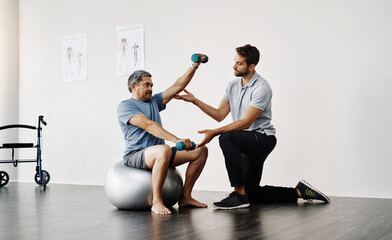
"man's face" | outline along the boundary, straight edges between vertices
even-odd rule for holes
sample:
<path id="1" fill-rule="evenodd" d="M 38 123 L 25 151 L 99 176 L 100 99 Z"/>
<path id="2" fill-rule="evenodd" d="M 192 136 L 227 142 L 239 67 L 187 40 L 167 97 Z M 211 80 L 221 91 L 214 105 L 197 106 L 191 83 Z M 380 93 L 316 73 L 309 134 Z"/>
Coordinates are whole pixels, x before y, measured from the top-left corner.
<path id="1" fill-rule="evenodd" d="M 151 77 L 142 77 L 142 81 L 141 81 L 137 84 L 138 85 L 134 84 L 134 89 L 132 93 L 137 99 L 147 102 L 151 100 L 152 94 L 152 89 L 153 85 Z"/>
<path id="2" fill-rule="evenodd" d="M 246 58 L 241 56 L 237 53 L 236 54 L 234 58 L 234 67 L 233 65 L 234 75 L 237 77 L 241 77 L 246 75 L 249 73 L 249 69 L 247 64 L 246 62 Z"/>

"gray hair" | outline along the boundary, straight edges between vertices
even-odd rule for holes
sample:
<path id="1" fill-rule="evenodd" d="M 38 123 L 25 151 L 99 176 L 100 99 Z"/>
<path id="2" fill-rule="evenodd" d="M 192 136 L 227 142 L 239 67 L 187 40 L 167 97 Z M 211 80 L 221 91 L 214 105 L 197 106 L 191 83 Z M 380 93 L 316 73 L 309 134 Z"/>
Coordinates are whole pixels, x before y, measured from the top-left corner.
<path id="1" fill-rule="evenodd" d="M 133 72 L 128 79 L 128 88 L 130 92 L 132 92 L 131 85 L 132 84 L 136 84 L 137 86 L 142 79 L 142 77 L 152 77 L 152 76 L 149 72 L 142 70 L 138 70 L 134 72 Z"/>

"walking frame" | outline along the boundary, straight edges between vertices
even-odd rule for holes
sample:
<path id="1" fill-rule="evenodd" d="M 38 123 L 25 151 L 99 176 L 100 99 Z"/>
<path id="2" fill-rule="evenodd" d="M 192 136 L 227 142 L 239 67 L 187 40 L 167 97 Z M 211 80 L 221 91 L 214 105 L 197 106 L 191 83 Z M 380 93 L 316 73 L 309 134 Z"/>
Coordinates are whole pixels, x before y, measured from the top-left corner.
<path id="1" fill-rule="evenodd" d="M 0 144 L 0 149 L 11 149 L 12 153 L 11 154 L 11 160 L 0 160 L 0 163 L 12 163 L 16 168 L 19 163 L 25 163 L 36 162 L 37 166 L 36 167 L 36 173 L 34 178 L 36 183 L 41 186 L 45 189 L 50 180 L 50 173 L 42 169 L 41 147 L 41 143 L 42 129 L 41 124 L 46 125 L 48 124 L 43 120 L 44 116 L 38 116 L 38 125 L 37 127 L 29 125 L 18 124 L 14 124 L 10 125 L 0 126 L 0 131 L 3 130 L 15 128 L 21 128 L 35 130 L 37 131 L 37 140 L 36 144 L 32 143 L 6 143 Z M 36 159 L 15 159 L 15 148 L 36 148 Z M 9 181 L 9 177 L 8 173 L 4 171 L 0 171 L 0 187 L 5 186 Z"/>

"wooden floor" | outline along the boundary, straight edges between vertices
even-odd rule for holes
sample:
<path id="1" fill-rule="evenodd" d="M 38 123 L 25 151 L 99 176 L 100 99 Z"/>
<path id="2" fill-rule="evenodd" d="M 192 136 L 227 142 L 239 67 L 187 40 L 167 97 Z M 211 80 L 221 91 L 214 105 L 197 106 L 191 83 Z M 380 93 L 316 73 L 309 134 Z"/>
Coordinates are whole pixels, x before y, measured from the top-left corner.
<path id="1" fill-rule="evenodd" d="M 214 210 L 211 205 L 214 201 L 220 200 L 228 194 L 224 192 L 194 191 L 194 197 L 208 204 L 208 209 L 194 209 L 173 207 L 171 216 L 158 216 L 147 211 L 119 211 L 110 204 L 106 197 L 102 186 L 90 186 L 49 184 L 46 190 L 34 184 L 24 183 L 9 183 L 6 187 L 0 188 L 0 240 L 33 239 L 95 239 L 201 239 L 213 239 L 217 240 L 230 239 L 353 239 L 392 239 L 392 199 L 378 199 L 331 197 L 331 204 L 313 203 L 301 201 L 296 204 L 283 204 L 253 205 L 249 208 L 236 210 Z"/>

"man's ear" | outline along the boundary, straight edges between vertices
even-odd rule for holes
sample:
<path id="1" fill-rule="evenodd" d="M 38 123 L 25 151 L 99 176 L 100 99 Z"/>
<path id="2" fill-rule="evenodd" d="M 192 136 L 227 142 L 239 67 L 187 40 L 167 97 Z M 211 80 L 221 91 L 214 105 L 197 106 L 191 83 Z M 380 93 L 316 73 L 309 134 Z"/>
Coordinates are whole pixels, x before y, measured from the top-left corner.
<path id="1" fill-rule="evenodd" d="M 251 64 L 249 67 L 249 70 L 253 71 L 254 70 L 255 70 L 256 65 L 255 64 Z"/>
<path id="2" fill-rule="evenodd" d="M 136 84 L 132 83 L 131 84 L 131 91 L 132 93 L 135 88 L 136 88 Z"/>

